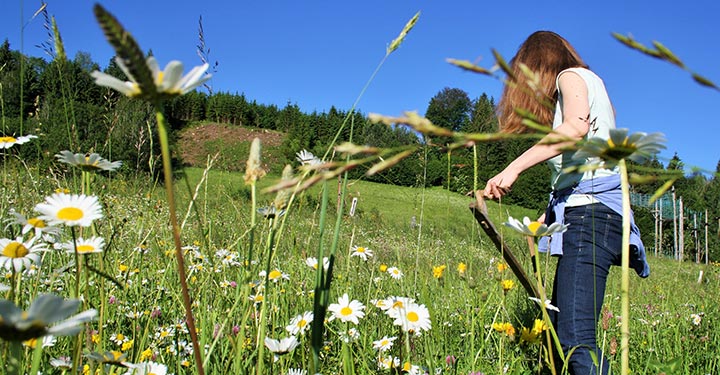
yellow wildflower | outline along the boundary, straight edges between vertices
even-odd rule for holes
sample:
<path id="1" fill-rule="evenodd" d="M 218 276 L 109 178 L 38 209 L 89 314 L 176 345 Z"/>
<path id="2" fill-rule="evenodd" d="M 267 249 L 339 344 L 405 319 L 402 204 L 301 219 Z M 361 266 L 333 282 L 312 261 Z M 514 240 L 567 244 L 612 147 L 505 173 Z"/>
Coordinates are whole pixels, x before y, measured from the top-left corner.
<path id="1" fill-rule="evenodd" d="M 443 274 L 446 268 L 446 265 L 442 265 L 438 266 L 434 266 L 433 269 L 433 277 L 437 279 L 439 279 L 443 277 Z"/>

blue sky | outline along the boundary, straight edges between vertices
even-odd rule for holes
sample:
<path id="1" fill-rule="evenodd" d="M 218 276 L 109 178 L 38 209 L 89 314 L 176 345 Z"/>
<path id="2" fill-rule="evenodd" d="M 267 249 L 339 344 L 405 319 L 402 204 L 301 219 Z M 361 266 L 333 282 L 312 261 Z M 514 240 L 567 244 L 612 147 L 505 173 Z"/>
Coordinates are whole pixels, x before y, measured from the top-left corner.
<path id="1" fill-rule="evenodd" d="M 420 19 L 401 47 L 386 60 L 357 105 L 360 112 L 399 115 L 408 110 L 423 114 L 431 98 L 445 87 L 460 88 L 474 98 L 486 93 L 497 100 L 502 88 L 500 80 L 465 72 L 445 62 L 446 58 L 467 59 L 489 68 L 493 63 L 492 48 L 509 59 L 526 36 L 539 29 L 556 31 L 571 42 L 594 71 L 603 77 L 617 112 L 617 125 L 633 131 L 663 132 L 668 139 L 668 149 L 659 156 L 664 165 L 677 152 L 689 172 L 693 166 L 714 171 L 720 158 L 716 109 L 720 100 L 720 93 L 697 85 L 685 71 L 627 48 L 610 36 L 612 32 L 630 35 L 647 46 L 656 39 L 672 50 L 692 69 L 720 85 L 720 52 L 718 48 L 720 3 L 715 0 L 647 0 L 611 0 L 588 2 L 549 1 L 554 6 L 542 9 L 537 1 L 494 2 L 474 1 L 390 1 L 386 0 L 346 1 L 267 1 L 99 0 L 134 35 L 143 49 L 152 50 L 162 66 L 172 59 L 182 60 L 187 67 L 201 64 L 196 52 L 199 19 L 202 15 L 206 45 L 210 50 L 210 59 L 219 63 L 211 84 L 216 92 L 244 93 L 250 100 L 282 107 L 288 102 L 296 104 L 305 112 L 328 110 L 332 105 L 349 110 L 382 59 L 388 44 L 416 12 L 421 11 Z M 90 53 L 92 59 L 105 68 L 113 54 L 92 14 L 93 0 L 48 1 L 48 12 L 56 18 L 68 55 L 72 58 L 78 50 Z M 35 46 L 48 39 L 42 18 L 31 19 L 41 1 L 4 0 L 0 21 L 0 39 L 8 38 L 12 48 L 40 57 L 45 53 Z"/>

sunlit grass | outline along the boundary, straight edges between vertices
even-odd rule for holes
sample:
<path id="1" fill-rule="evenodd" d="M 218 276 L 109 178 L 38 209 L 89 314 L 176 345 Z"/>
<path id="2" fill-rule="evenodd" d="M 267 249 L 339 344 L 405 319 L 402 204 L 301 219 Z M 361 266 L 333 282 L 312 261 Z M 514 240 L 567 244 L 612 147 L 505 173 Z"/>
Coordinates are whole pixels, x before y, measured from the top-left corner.
<path id="1" fill-rule="evenodd" d="M 345 293 L 366 305 L 366 314 L 355 327 L 360 336 L 347 345 L 357 373 L 375 373 L 380 352 L 372 348 L 372 342 L 387 336 L 398 336 L 392 348 L 381 356 L 393 355 L 429 371 L 498 373 L 506 368 L 532 370 L 540 358 L 540 346 L 521 343 L 521 327 L 531 328 L 540 311 L 516 286 L 503 293 L 503 281 L 514 277 L 498 265 L 499 254 L 464 221 L 473 218 L 467 210 L 468 197 L 433 189 L 426 190 L 425 225 L 435 227 L 424 232 L 420 252 L 414 250 L 418 239 L 408 220 L 414 211 L 400 202 L 388 207 L 391 200 L 412 199 L 419 189 L 392 187 L 358 181 L 353 185 L 369 208 L 353 217 L 344 217 L 344 234 L 340 241 L 331 301 Z M 242 175 L 211 171 L 195 203 L 200 215 L 190 214 L 183 237 L 188 267 L 188 279 L 201 342 L 206 349 L 207 373 L 227 373 L 238 360 L 249 373 L 255 360 L 259 305 L 247 297 L 261 295 L 268 308 L 266 336 L 278 339 L 290 335 L 286 328 L 295 316 L 313 308 L 314 271 L 304 260 L 313 255 L 317 240 L 317 197 L 311 189 L 300 199 L 270 267 L 287 275 L 261 289 L 264 252 L 260 250 L 247 266 L 241 262 L 248 245 L 249 199 L 235 192 L 242 184 Z M 176 372 L 193 369 L 176 278 L 171 234 L 164 219 L 168 213 L 160 192 L 147 182 L 97 176 L 106 188 L 97 194 L 108 216 L 97 223 L 97 233 L 109 242 L 103 253 L 85 255 L 96 268 L 102 258 L 107 276 L 91 273 L 82 287 L 90 307 L 103 310 L 102 321 L 90 324 L 84 351 L 121 351 L 129 363 L 153 360 Z M 655 373 L 656 369 L 675 364 L 686 370 L 695 365 L 711 374 L 718 362 L 711 350 L 720 339 L 713 328 L 717 315 L 716 298 L 720 274 L 716 266 L 700 266 L 651 257 L 652 279 L 632 279 L 631 296 L 631 362 L 636 373 Z M 73 259 L 64 251 L 46 251 L 41 268 L 23 275 L 19 299 L 24 306 L 39 293 L 52 292 L 62 296 L 75 286 L 73 268 L 65 268 Z M 398 327 L 372 301 L 394 296 L 409 297 L 427 306 L 433 328 L 406 343 Z M 619 321 L 619 273 L 613 272 L 608 283 L 606 329 L 600 330 L 600 341 L 614 366 L 618 365 Z M 322 360 L 323 373 L 342 371 L 341 348 L 349 326 L 336 320 L 329 322 Z M 13 191 L 3 190 L 4 200 L 28 216 L 33 206 L 59 186 L 77 190 L 71 180 L 39 180 L 36 191 L 16 198 Z M 266 350 L 265 361 L 271 373 L 285 373 L 290 369 L 306 368 L 311 359 L 308 333 L 298 334 L 299 346 L 275 362 Z M 53 346 L 42 349 L 41 369 L 49 370 L 49 360 L 72 354 L 72 338 L 58 337 Z M 349 255 L 353 245 L 366 246 L 374 251 L 367 261 Z M 179 216 L 185 216 L 189 193 L 178 187 Z M 198 183 L 203 170 L 191 169 L 185 171 L 191 187 Z M 493 324 L 510 323 L 516 331 L 515 336 L 493 329 Z M 250 275 L 250 295 L 241 300 L 245 271 Z M 405 276 L 396 280 L 382 266 L 400 268 Z M 519 249 L 524 240 L 507 230 L 507 239 Z M 262 222 L 255 239 L 262 241 L 270 228 Z M 445 221 L 448 205 L 456 215 L 453 225 Z M 516 208 L 491 206 L 492 211 L 510 210 L 522 215 Z M 440 278 L 433 270 L 440 265 L 447 265 Z M 246 338 L 240 343 L 237 333 L 242 325 Z M 461 262 L 469 266 L 462 275 L 456 268 Z M 452 367 L 445 359 L 450 355 L 456 359 Z M 405 354 L 404 345 L 410 345 L 410 358 Z M 100 300 L 100 287 L 104 288 L 104 300 Z M 83 356 L 82 363 L 95 364 Z M 28 173 L 18 168 L 17 175 Z"/>

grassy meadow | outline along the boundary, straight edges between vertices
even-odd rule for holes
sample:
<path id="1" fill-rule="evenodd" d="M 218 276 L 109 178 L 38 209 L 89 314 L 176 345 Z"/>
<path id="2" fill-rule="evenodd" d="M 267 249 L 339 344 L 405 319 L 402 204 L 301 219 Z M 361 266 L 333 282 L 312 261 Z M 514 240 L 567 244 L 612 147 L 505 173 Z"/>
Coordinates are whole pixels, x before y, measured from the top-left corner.
<path id="1" fill-rule="evenodd" d="M 97 4 L 93 10 L 129 82 L 98 71 L 91 72 L 96 84 L 114 89 L 129 100 L 146 101 L 144 110 L 156 117 L 146 125 L 160 145 L 161 155 L 150 155 L 151 173 L 133 172 L 132 162 L 117 173 L 118 165 L 94 153 L 44 154 L 35 135 L 18 134 L 1 136 L 0 218 L 3 222 L 0 261 L 4 278 L 0 285 L 0 374 L 268 374 L 297 375 L 320 374 L 555 374 L 549 367 L 548 343 L 551 331 L 544 320 L 541 306 L 530 299 L 468 210 L 471 198 L 439 188 L 410 188 L 342 178 L 357 154 L 368 163 L 388 167 L 413 151 L 401 147 L 389 153 L 348 144 L 332 162 L 318 160 L 314 166 L 279 166 L 276 143 L 260 154 L 249 138 L 234 143 L 229 136 L 203 140 L 199 161 L 217 153 L 216 164 L 173 169 L 163 102 L 194 90 L 208 80 L 207 64 L 192 69 L 184 78 L 176 60 L 162 73 L 153 57 L 149 58 L 113 16 Z M 615 373 L 621 373 L 621 322 L 629 323 L 629 364 L 631 374 L 717 374 L 720 366 L 717 297 L 720 293 L 720 269 L 717 264 L 700 265 L 650 257 L 652 274 L 649 279 L 630 278 L 630 313 L 621 313 L 623 298 L 619 268 L 610 275 L 598 337 Z M 501 224 L 509 218 L 535 217 L 539 212 L 489 201 L 489 211 L 504 240 L 511 244 L 529 272 L 531 268 L 526 239 Z M 411 117 L 384 121 L 407 123 L 417 130 L 470 144 L 485 139 L 443 132 L 426 120 Z M 385 58 L 398 47 L 417 19 L 417 14 L 388 46 Z M 543 280 L 552 280 L 555 260 L 544 256 L 540 260 Z M 53 22 L 58 65 L 63 62 L 61 37 Z M 36 144 L 38 158 L 28 162 L 21 151 Z M 290 189 L 264 192 L 284 181 Z M 68 150 L 74 128 L 67 119 Z M 307 181 L 315 181 L 306 189 L 292 189 Z M 620 142 L 626 151 L 637 145 Z M 646 233 L 646 244 L 654 243 Z"/>
<path id="2" fill-rule="evenodd" d="M 529 333 L 541 310 L 531 301 L 499 259 L 499 254 L 476 225 L 468 208 L 470 198 L 438 189 L 408 188 L 349 180 L 344 194 L 345 210 L 336 226 L 337 181 L 320 184 L 294 197 L 283 216 L 265 219 L 253 211 L 251 186 L 245 184 L 242 173 L 187 167 L 183 179 L 176 182 L 178 212 L 190 294 L 205 371 L 212 374 L 260 372 L 271 374 L 299 374 L 309 370 L 312 356 L 308 315 L 298 321 L 297 316 L 313 311 L 317 269 L 307 263 L 324 246 L 327 251 L 337 233 L 337 247 L 329 298 L 335 304 L 343 294 L 363 305 L 348 305 L 362 314 L 355 323 L 327 316 L 318 372 L 326 374 L 391 374 L 401 372 L 424 374 L 523 374 L 548 373 L 540 340 Z M 105 239 L 104 251 L 79 256 L 49 247 L 38 263 L 21 272 L 6 271 L 7 298 L 24 308 L 41 293 L 82 299 L 80 310 L 97 309 L 97 319 L 76 335 L 24 343 L 20 358 L 26 368 L 38 361 L 41 373 L 92 373 L 125 373 L 125 363 L 156 363 L 166 365 L 168 373 L 197 373 L 186 325 L 163 187 L 146 179 L 117 178 L 112 174 L 92 174 L 85 184 L 80 171 L 67 171 L 58 163 L 51 172 L 37 170 L 11 157 L 12 148 L 5 152 L 1 206 L 4 222 L 14 222 L 10 210 L 32 218 L 35 206 L 58 189 L 73 192 L 88 188 L 102 204 L 102 218 L 86 228 L 67 227 L 58 234 L 58 244 L 92 233 Z M 631 278 L 631 373 L 644 374 L 712 374 L 718 371 L 717 303 L 719 277 L 718 268 L 651 257 L 652 275 L 649 279 Z M 615 370 L 619 360 L 619 268 L 611 272 L 599 338 Z M 379 300 L 408 297 L 427 309 L 429 325 L 407 332 L 379 307 Z M 536 214 L 527 210 L 489 202 L 489 209 L 506 240 L 524 255 L 523 239 L 500 224 L 510 215 L 517 217 Z M 284 354 L 272 353 L 264 338 L 283 339 L 294 333 L 298 345 Z M 266 176 L 258 181 L 257 207 L 270 205 L 275 194 L 261 194 L 260 189 L 275 183 L 280 176 Z M 4 236 L 13 239 L 22 229 L 16 224 L 7 224 Z M 354 217 L 347 214 L 351 198 L 359 198 Z M 2 362 L 11 361 L 13 352 L 3 344 Z M 322 217 L 323 188 L 328 190 L 326 216 Z M 550 281 L 553 259 L 546 262 Z"/>

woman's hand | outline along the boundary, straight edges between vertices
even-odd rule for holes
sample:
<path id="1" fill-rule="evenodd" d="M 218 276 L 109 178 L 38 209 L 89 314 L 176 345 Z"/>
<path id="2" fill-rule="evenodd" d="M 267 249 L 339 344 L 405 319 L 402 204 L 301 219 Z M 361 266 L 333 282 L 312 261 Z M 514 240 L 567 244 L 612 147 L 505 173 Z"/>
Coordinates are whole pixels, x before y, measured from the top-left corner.
<path id="1" fill-rule="evenodd" d="M 500 173 L 489 180 L 488 181 L 484 190 L 483 194 L 485 198 L 494 199 L 498 199 L 510 192 L 513 184 L 518 178 L 518 174 L 510 170 L 506 169 Z"/>

